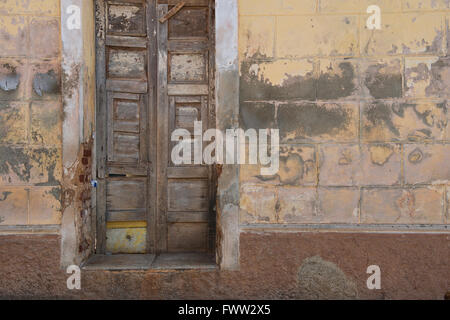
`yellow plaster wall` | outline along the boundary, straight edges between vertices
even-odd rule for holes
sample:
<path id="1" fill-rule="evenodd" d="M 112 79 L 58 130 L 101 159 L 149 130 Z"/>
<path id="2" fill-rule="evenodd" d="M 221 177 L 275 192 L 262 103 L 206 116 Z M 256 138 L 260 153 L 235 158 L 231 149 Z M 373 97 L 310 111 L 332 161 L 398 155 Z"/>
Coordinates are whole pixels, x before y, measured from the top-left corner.
<path id="1" fill-rule="evenodd" d="M 241 224 L 285 224 L 320 223 L 343 224 L 448 224 L 448 195 L 450 188 L 449 102 L 450 90 L 449 24 L 450 4 L 443 0 L 239 0 L 239 29 L 240 103 L 241 123 L 280 129 L 281 143 L 280 172 L 272 177 L 260 178 L 258 167 L 243 165 L 240 172 Z M 365 24 L 370 15 L 366 10 L 372 4 L 381 8 L 381 30 L 369 30 Z"/>
<path id="2" fill-rule="evenodd" d="M 60 54 L 61 50 L 60 29 L 60 7 L 59 0 L 2 0 L 0 4 L 0 227 L 19 225 L 58 225 L 61 220 L 61 193 L 60 182 L 62 178 L 61 149 L 62 119 Z"/>

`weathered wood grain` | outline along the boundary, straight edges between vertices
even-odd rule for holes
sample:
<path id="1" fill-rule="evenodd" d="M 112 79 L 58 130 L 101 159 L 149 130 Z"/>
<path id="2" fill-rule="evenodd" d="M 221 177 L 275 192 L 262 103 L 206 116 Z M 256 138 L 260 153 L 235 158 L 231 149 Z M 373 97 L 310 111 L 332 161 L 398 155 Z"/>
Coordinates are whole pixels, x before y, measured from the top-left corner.
<path id="1" fill-rule="evenodd" d="M 97 214 L 98 253 L 106 253 L 106 223 L 131 222 L 145 222 L 146 230 L 140 236 L 145 236 L 145 251 L 140 240 L 137 252 L 155 253 L 174 252 L 204 252 L 213 250 L 215 233 L 215 169 L 200 163 L 190 165 L 174 166 L 169 158 L 172 144 L 170 137 L 172 130 L 183 127 L 193 133 L 194 121 L 203 121 L 203 131 L 215 126 L 214 91 L 214 1 L 202 0 L 186 0 L 183 7 L 181 1 L 119 0 L 102 1 L 98 5 L 103 6 L 103 16 L 98 16 L 97 37 L 97 85 L 98 89 L 97 106 L 97 160 L 99 186 L 97 194 Z M 175 14 L 168 15 L 163 23 L 157 21 L 165 15 L 178 4 L 180 10 Z M 119 241 L 128 231 L 124 230 L 115 231 L 115 239 Z M 133 247 L 126 246 L 126 252 L 133 252 Z M 109 243 L 110 249 L 115 245 Z"/>

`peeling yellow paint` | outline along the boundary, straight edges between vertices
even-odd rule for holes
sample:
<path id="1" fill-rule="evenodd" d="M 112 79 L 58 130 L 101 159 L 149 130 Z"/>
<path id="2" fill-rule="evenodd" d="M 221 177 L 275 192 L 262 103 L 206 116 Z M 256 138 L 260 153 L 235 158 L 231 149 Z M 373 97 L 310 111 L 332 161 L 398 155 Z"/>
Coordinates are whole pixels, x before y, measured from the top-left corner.
<path id="1" fill-rule="evenodd" d="M 15 14 L 28 14 L 49 15 L 56 16 L 60 14 L 60 0 L 5 0 L 1 1 L 0 13 Z"/>
<path id="2" fill-rule="evenodd" d="M 145 253 L 146 249 L 146 228 L 125 228 L 121 229 L 107 229 L 106 234 L 107 241 L 106 242 L 106 251 L 110 253 Z"/>
<path id="3" fill-rule="evenodd" d="M 379 165 L 383 165 L 389 158 L 393 153 L 393 149 L 389 146 L 370 146 L 369 149 L 370 154 L 372 162 Z"/>
<path id="4" fill-rule="evenodd" d="M 115 221 L 111 222 L 107 222 L 107 228 L 109 229 L 113 229 L 132 228 L 144 228 L 147 226 L 147 222 L 143 221 L 132 221 L 126 222 Z"/>
<path id="5" fill-rule="evenodd" d="M 3 16 L 5 17 L 0 17 L 0 32 L 4 34 L 6 34 L 10 37 L 16 37 L 21 35 L 22 33 L 24 36 L 25 24 L 25 18 L 23 17 L 11 16 Z"/>
<path id="6" fill-rule="evenodd" d="M 250 68 L 250 72 L 254 72 L 259 78 L 269 82 L 273 85 L 281 86 L 292 77 L 299 76 L 305 76 L 313 73 L 313 65 L 312 61 L 304 59 L 300 61 L 282 60 L 278 60 L 274 62 L 266 63 L 255 64 Z"/>

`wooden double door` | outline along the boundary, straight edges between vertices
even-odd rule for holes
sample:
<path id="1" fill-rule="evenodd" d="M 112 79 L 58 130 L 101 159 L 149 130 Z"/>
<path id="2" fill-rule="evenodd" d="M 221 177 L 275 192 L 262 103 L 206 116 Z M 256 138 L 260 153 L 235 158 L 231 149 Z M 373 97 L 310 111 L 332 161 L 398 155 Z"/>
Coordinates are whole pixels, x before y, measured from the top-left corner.
<path id="1" fill-rule="evenodd" d="M 184 165 L 174 165 L 171 159 L 171 150 L 175 143 L 171 141 L 171 133 L 178 128 L 184 128 L 193 133 L 194 121 L 202 121 L 203 130 L 215 127 L 214 81 L 214 0 L 96 0 L 96 15 L 97 104 L 96 113 L 97 202 L 97 253 L 112 253 L 214 252 L 215 231 L 215 175 L 213 166 L 188 164 Z"/>

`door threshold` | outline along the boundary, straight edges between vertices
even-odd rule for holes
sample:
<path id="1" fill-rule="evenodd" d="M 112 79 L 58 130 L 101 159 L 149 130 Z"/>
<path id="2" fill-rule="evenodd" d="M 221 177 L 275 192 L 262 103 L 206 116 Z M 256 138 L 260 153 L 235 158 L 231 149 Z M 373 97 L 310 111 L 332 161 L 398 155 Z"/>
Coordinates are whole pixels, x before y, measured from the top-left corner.
<path id="1" fill-rule="evenodd" d="M 166 253 L 158 255 L 148 254 L 119 254 L 111 255 L 97 254 L 88 259 L 82 266 L 82 270 L 108 270 L 112 271 L 129 270 L 211 270 L 215 270 L 218 268 L 215 262 L 215 257 L 212 255 L 201 253 Z"/>

